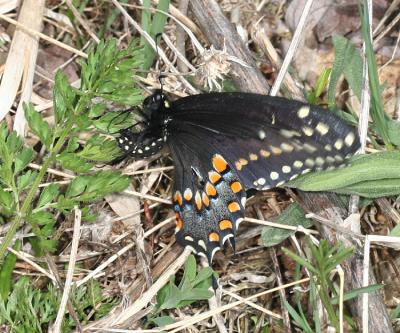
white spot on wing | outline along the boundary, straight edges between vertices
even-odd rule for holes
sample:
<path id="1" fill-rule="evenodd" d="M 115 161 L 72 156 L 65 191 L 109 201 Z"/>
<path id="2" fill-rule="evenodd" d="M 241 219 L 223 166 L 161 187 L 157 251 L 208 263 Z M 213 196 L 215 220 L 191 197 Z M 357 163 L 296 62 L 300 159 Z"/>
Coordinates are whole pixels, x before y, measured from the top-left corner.
<path id="1" fill-rule="evenodd" d="M 317 151 L 317 148 L 314 146 L 308 143 L 306 143 L 303 145 L 303 149 L 308 152 L 311 153 L 315 153 L 313 152 Z"/>
<path id="2" fill-rule="evenodd" d="M 286 143 L 282 143 L 280 146 L 283 151 L 288 152 L 292 152 L 294 149 L 295 148 L 291 145 Z"/>
<path id="3" fill-rule="evenodd" d="M 279 178 L 279 174 L 276 172 L 271 172 L 270 174 L 270 178 L 273 180 L 277 180 Z"/>
<path id="4" fill-rule="evenodd" d="M 322 157 L 318 157 L 315 159 L 315 163 L 319 166 L 320 166 L 324 165 L 325 161 Z"/>
<path id="5" fill-rule="evenodd" d="M 211 261 L 212 261 L 214 256 L 216 252 L 220 250 L 220 247 L 218 246 L 214 248 L 211 253 Z"/>
<path id="6" fill-rule="evenodd" d="M 236 228 L 237 230 L 241 222 L 243 222 L 243 218 L 238 218 L 235 222 Z"/>
<path id="7" fill-rule="evenodd" d="M 259 178 L 257 181 L 259 185 L 264 185 L 266 183 L 266 179 L 264 178 Z"/>
<path id="8" fill-rule="evenodd" d="M 204 249 L 204 250 L 208 249 L 206 247 L 205 241 L 204 243 L 204 240 L 199 240 L 198 243 L 198 245 Z"/>
<path id="9" fill-rule="evenodd" d="M 344 143 L 345 141 L 346 146 L 350 147 L 353 143 L 355 139 L 355 134 L 352 132 L 350 132 L 350 134 L 349 132 L 345 138 Z"/>
<path id="10" fill-rule="evenodd" d="M 231 233 L 229 234 L 227 234 L 222 240 L 222 244 L 226 244 L 224 243 L 230 238 L 235 236 Z"/>
<path id="11" fill-rule="evenodd" d="M 293 164 L 295 168 L 299 168 L 298 169 L 302 168 L 303 164 L 303 162 L 298 160 L 296 160 Z"/>
<path id="12" fill-rule="evenodd" d="M 320 121 L 316 127 L 316 129 L 321 135 L 325 135 L 327 134 L 329 130 L 329 126 L 326 124 L 321 122 Z"/>
<path id="13" fill-rule="evenodd" d="M 335 161 L 335 159 L 331 156 L 327 156 L 326 159 L 327 162 L 330 163 L 334 163 Z"/>
<path id="14" fill-rule="evenodd" d="M 307 158 L 305 161 L 305 165 L 309 167 L 314 167 L 315 163 L 311 158 Z"/>
<path id="15" fill-rule="evenodd" d="M 186 248 L 190 249 L 193 253 L 197 254 L 197 250 L 195 250 L 195 248 L 189 245 L 186 245 Z"/>
<path id="16" fill-rule="evenodd" d="M 343 145 L 343 141 L 342 139 L 338 139 L 338 141 L 337 139 L 334 145 L 334 147 L 338 150 L 342 149 Z"/>
<path id="17" fill-rule="evenodd" d="M 260 140 L 264 140 L 266 136 L 266 134 L 264 130 L 260 130 L 258 133 L 259 138 Z"/>
<path id="18" fill-rule="evenodd" d="M 314 133 L 313 129 L 309 127 L 303 127 L 302 129 L 303 133 L 307 136 L 312 136 Z"/>
<path id="19" fill-rule="evenodd" d="M 310 111 L 310 107 L 308 106 L 304 106 L 300 108 L 297 112 L 297 114 L 300 119 L 304 119 L 305 118 L 309 115 Z"/>

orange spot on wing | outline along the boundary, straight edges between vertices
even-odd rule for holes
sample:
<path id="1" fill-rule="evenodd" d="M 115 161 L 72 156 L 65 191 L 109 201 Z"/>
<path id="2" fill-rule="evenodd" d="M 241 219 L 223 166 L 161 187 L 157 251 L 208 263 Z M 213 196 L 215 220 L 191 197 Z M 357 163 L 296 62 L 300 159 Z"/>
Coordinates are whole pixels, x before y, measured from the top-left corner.
<path id="1" fill-rule="evenodd" d="M 179 206 L 182 206 L 183 202 L 182 196 L 180 192 L 178 191 L 177 190 L 174 196 L 174 201 L 176 204 L 177 202 Z"/>
<path id="2" fill-rule="evenodd" d="M 192 192 L 189 188 L 185 190 L 184 195 L 185 200 L 190 201 L 192 198 Z"/>
<path id="3" fill-rule="evenodd" d="M 242 158 L 238 160 L 240 161 L 238 162 L 240 162 L 242 166 L 244 166 L 248 164 L 248 161 L 246 159 Z"/>
<path id="4" fill-rule="evenodd" d="M 202 195 L 203 204 L 207 207 L 209 207 L 210 202 L 209 199 L 209 198 L 205 192 L 203 192 Z"/>
<path id="5" fill-rule="evenodd" d="M 221 178 L 221 176 L 218 172 L 212 171 L 208 172 L 209 178 L 212 184 L 216 184 Z"/>
<path id="6" fill-rule="evenodd" d="M 232 202 L 228 204 L 228 210 L 232 213 L 239 211 L 241 210 L 239 209 L 241 209 L 239 204 L 236 202 Z"/>
<path id="7" fill-rule="evenodd" d="M 271 150 L 273 154 L 278 155 L 282 154 L 282 150 L 280 148 L 273 146 L 271 146 Z"/>
<path id="8" fill-rule="evenodd" d="M 209 234 L 209 241 L 214 242 L 219 242 L 220 237 L 219 237 L 218 233 L 214 232 L 213 232 Z"/>
<path id="9" fill-rule="evenodd" d="M 217 195 L 217 191 L 216 189 L 211 183 L 207 182 L 206 187 L 205 187 L 207 195 L 213 197 Z"/>
<path id="10" fill-rule="evenodd" d="M 221 155 L 217 154 L 212 158 L 212 160 L 213 166 L 216 171 L 221 173 L 225 172 L 228 168 L 228 165 L 226 161 Z"/>
<path id="11" fill-rule="evenodd" d="M 177 212 L 175 213 L 176 219 L 176 230 L 178 231 L 182 229 L 183 227 L 183 220 L 181 218 L 179 213 Z"/>
<path id="12" fill-rule="evenodd" d="M 224 219 L 226 220 L 222 220 L 219 222 L 219 226 L 221 230 L 232 229 L 233 226 L 231 221 Z"/>
<path id="13" fill-rule="evenodd" d="M 242 190 L 242 186 L 241 186 L 240 182 L 236 181 L 234 182 L 232 182 L 230 186 L 233 192 L 236 193 L 240 192 Z"/>
<path id="14" fill-rule="evenodd" d="M 241 165 L 240 161 L 236 161 L 238 162 L 235 162 L 235 165 L 236 169 L 240 171 L 242 168 L 242 163 Z"/>
<path id="15" fill-rule="evenodd" d="M 263 149 L 260 150 L 260 155 L 264 157 L 265 158 L 269 157 L 270 156 L 270 152 L 267 151 Z"/>
<path id="16" fill-rule="evenodd" d="M 250 160 L 254 161 L 258 160 L 258 156 L 256 154 L 252 153 L 250 153 L 249 156 Z"/>
<path id="17" fill-rule="evenodd" d="M 201 210 L 202 204 L 201 196 L 199 192 L 197 190 L 195 197 L 195 202 L 197 210 Z"/>

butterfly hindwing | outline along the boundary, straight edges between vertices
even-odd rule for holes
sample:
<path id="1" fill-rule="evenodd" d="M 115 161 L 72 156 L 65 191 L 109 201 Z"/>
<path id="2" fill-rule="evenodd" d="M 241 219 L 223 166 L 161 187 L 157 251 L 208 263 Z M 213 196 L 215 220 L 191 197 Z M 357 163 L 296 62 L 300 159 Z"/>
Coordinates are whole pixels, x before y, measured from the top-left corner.
<path id="1" fill-rule="evenodd" d="M 171 135 L 171 141 L 175 143 L 170 147 L 175 166 L 175 179 L 173 200 L 177 221 L 176 236 L 178 241 L 181 245 L 191 247 L 196 253 L 203 254 L 211 261 L 215 252 L 221 248 L 227 239 L 231 239 L 233 245 L 237 227 L 244 217 L 244 209 L 246 197 L 245 192 L 235 172 L 229 165 L 222 155 L 215 153 L 215 147 L 209 144 L 196 154 L 193 150 L 197 137 L 196 133 L 175 133 Z"/>

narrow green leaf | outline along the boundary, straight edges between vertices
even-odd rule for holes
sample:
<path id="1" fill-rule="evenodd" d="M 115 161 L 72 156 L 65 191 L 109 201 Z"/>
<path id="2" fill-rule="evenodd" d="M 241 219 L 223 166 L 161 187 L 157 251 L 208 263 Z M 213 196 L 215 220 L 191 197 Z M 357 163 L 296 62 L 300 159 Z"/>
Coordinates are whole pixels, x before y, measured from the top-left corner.
<path id="1" fill-rule="evenodd" d="M 397 180 L 400 179 L 400 152 L 383 152 L 374 154 L 355 156 L 349 161 L 347 166 L 330 171 L 318 172 L 307 174 L 299 177 L 287 184 L 290 187 L 295 187 L 305 191 L 331 191 L 341 193 L 361 193 L 365 196 L 370 197 L 380 196 L 384 193 L 400 193 L 399 185 Z"/>
<path id="2" fill-rule="evenodd" d="M 337 189 L 333 190 L 335 192 L 341 194 L 353 194 L 361 196 L 367 198 L 376 198 L 389 196 L 400 195 L 400 178 L 389 178 L 387 179 L 373 180 L 361 182 Z"/>
<path id="3" fill-rule="evenodd" d="M 150 31 L 147 31 L 154 40 L 157 34 L 161 33 L 163 30 L 167 20 L 167 16 L 160 12 L 156 12 L 153 17 L 151 26 Z M 146 42 L 144 49 L 144 58 L 142 68 L 147 71 L 151 66 L 154 60 L 155 56 L 155 52 L 151 46 Z M 168 11 L 170 0 L 160 0 L 157 5 L 157 9 L 165 12 L 169 12 Z"/>
<path id="4" fill-rule="evenodd" d="M 277 218 L 275 222 L 293 226 L 302 226 L 308 228 L 313 225 L 310 219 L 305 218 L 305 213 L 297 203 L 293 203 L 284 210 L 281 215 Z M 262 231 L 261 238 L 264 246 L 269 247 L 279 244 L 296 232 L 295 231 L 274 227 L 266 226 Z"/>
<path id="5" fill-rule="evenodd" d="M 331 73 L 331 69 L 329 68 L 324 68 L 318 79 L 316 83 L 315 90 L 315 95 L 318 99 L 320 97 L 325 90 L 329 82 L 329 78 Z"/>
<path id="6" fill-rule="evenodd" d="M 381 284 L 373 284 L 375 285 L 370 285 L 366 287 L 363 287 L 351 290 L 352 291 L 345 292 L 343 297 L 344 301 L 347 301 L 355 298 L 365 293 L 372 293 L 381 289 L 385 286 Z M 333 297 L 331 301 L 333 305 L 338 304 L 339 300 L 339 297 Z"/>
<path id="7" fill-rule="evenodd" d="M 145 31 L 149 33 L 150 33 L 151 25 L 151 14 L 150 10 L 151 6 L 151 1 L 149 0 L 143 0 L 143 6 L 141 20 L 141 28 Z M 146 44 L 146 40 L 144 36 L 142 35 L 140 39 L 140 45 L 143 46 Z"/>
<path id="8" fill-rule="evenodd" d="M 328 102 L 331 107 L 335 105 L 335 100 L 336 88 L 340 75 L 343 73 L 348 83 L 359 100 L 361 99 L 361 95 L 363 80 L 363 64 L 361 56 L 358 50 L 344 37 L 335 35 L 333 38 L 333 42 L 335 50 L 335 59 L 332 70 L 328 92 Z"/>
<path id="9" fill-rule="evenodd" d="M 371 96 L 371 110 L 370 114 L 374 124 L 374 126 L 386 145 L 390 145 L 391 144 L 388 127 L 389 116 L 385 113 L 382 99 L 377 65 L 372 42 L 371 39 L 369 19 L 368 9 L 366 0 L 364 0 L 361 6 L 361 10 L 360 14 L 361 18 L 361 27 L 362 35 L 365 45 L 366 61 L 367 59 L 370 90 Z"/>
<path id="10" fill-rule="evenodd" d="M 283 299 L 284 304 L 290 315 L 298 326 L 305 332 L 309 333 L 313 333 L 308 324 L 297 312 L 289 303 L 288 301 L 284 300 Z"/>
<path id="11" fill-rule="evenodd" d="M 6 256 L 0 270 L 0 299 L 6 300 L 11 290 L 12 277 L 12 273 L 16 263 L 17 259 L 17 258 L 13 253 L 9 252 Z M 22 246 L 22 242 L 19 240 L 17 240 L 14 245 L 13 248 L 14 250 L 19 251 L 20 250 Z"/>

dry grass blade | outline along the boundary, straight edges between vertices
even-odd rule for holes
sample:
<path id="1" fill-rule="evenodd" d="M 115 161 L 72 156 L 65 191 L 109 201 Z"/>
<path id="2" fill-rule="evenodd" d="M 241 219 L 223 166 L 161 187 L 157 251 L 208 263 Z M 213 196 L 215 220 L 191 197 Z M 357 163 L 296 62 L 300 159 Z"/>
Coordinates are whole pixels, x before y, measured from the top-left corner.
<path id="1" fill-rule="evenodd" d="M 70 258 L 64 289 L 57 316 L 56 320 L 53 326 L 49 331 L 55 333 L 61 332 L 61 326 L 63 319 L 68 300 L 72 285 L 72 281 L 75 267 L 76 258 L 78 250 L 79 241 L 80 235 L 81 215 L 81 211 L 77 208 L 75 208 L 75 212 L 74 229 L 71 247 Z"/>
<path id="2" fill-rule="evenodd" d="M 38 38 L 32 36 L 20 28 L 16 28 L 8 55 L 2 80 L 0 86 L 0 121 L 8 114 L 17 95 L 18 89 L 22 84 L 22 95 L 19 104 L 16 117 L 14 123 L 14 127 L 20 135 L 23 135 L 25 130 L 25 119 L 23 114 L 22 103 L 29 102 L 32 91 L 32 87 L 38 49 Z M 20 24 L 35 31 L 40 31 L 43 18 L 44 0 L 28 0 L 23 2 L 20 12 L 18 20 Z"/>

